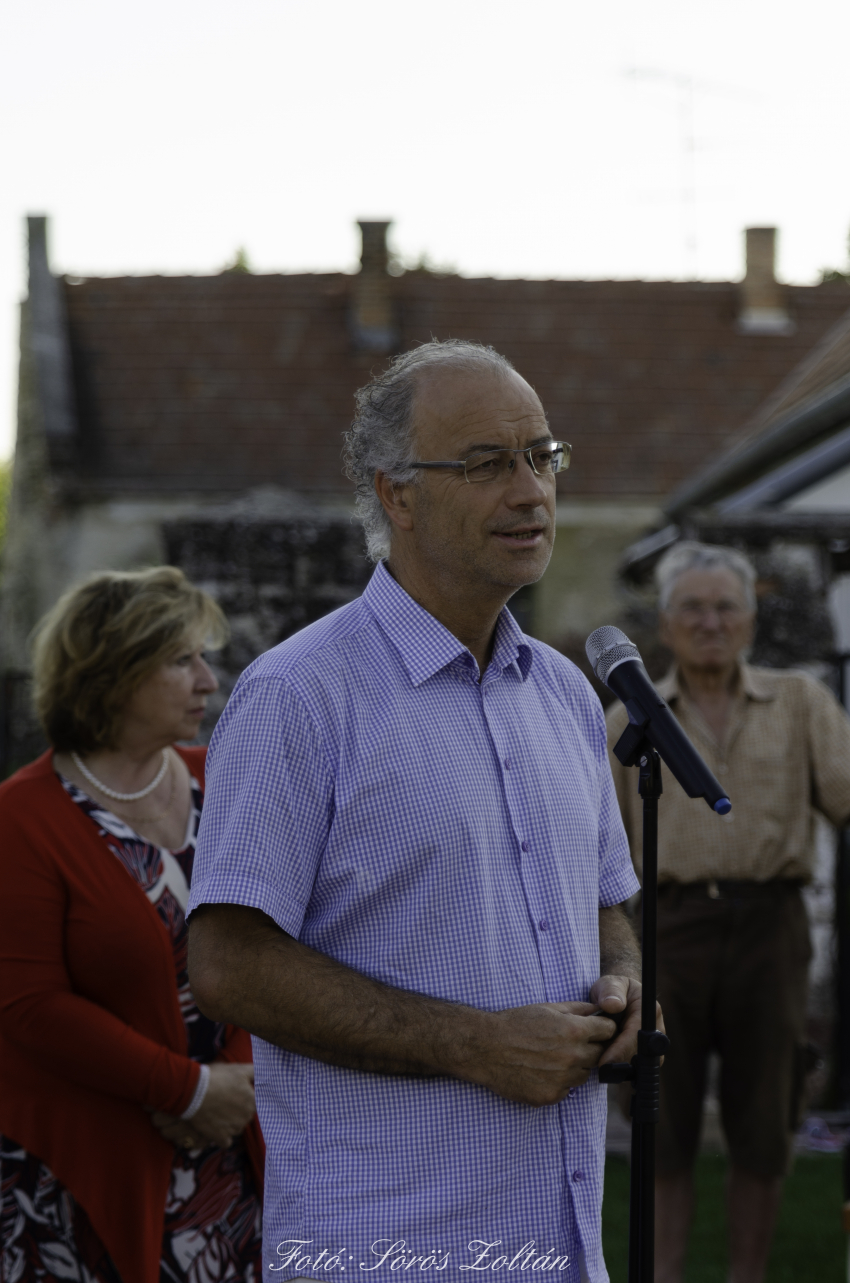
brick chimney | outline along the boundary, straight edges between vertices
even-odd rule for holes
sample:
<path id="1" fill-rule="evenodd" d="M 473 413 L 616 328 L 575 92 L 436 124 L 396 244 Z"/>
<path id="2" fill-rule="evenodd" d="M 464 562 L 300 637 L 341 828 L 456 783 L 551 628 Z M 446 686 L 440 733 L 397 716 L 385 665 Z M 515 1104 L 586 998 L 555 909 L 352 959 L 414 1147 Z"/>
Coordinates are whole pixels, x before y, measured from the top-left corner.
<path id="1" fill-rule="evenodd" d="M 355 345 L 361 350 L 378 354 L 387 354 L 397 349 L 398 335 L 392 289 L 392 279 L 388 271 L 387 231 L 391 223 L 387 221 L 359 221 L 362 239 L 361 267 L 353 286 L 352 328 Z"/>
<path id="2" fill-rule="evenodd" d="M 77 428 L 73 389 L 72 366 L 64 284 L 51 273 L 48 255 L 48 219 L 41 215 L 31 215 L 27 217 L 29 260 L 26 341 L 34 361 L 35 389 L 40 415 L 41 428 L 48 445 L 51 463 L 64 466 L 72 463 L 77 442 Z"/>
<path id="3" fill-rule="evenodd" d="M 785 290 L 775 278 L 776 227 L 754 227 L 746 229 L 746 273 L 740 289 L 740 311 L 736 328 L 742 333 L 768 335 L 788 335 L 796 328 L 786 308 Z"/>

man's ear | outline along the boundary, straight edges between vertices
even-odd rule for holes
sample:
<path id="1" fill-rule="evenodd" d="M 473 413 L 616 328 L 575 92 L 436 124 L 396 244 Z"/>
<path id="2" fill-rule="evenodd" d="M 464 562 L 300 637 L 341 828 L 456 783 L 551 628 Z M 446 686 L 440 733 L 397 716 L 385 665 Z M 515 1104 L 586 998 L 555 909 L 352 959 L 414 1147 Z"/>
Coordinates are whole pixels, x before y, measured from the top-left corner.
<path id="1" fill-rule="evenodd" d="M 388 476 L 380 471 L 376 471 L 374 483 L 376 493 L 391 522 L 400 529 L 410 531 L 413 527 L 413 516 L 408 500 L 410 487 L 406 485 L 398 485 L 393 483 Z"/>

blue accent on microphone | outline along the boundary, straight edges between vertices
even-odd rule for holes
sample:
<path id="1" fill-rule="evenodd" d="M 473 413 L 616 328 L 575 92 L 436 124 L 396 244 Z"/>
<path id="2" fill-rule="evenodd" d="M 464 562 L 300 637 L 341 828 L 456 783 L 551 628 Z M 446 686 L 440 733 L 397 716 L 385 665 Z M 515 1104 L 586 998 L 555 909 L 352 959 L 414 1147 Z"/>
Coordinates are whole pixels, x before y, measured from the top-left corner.
<path id="1" fill-rule="evenodd" d="M 714 806 L 714 810 L 721 815 L 726 815 L 731 811 L 732 807 L 731 801 L 725 797 L 717 801 Z"/>

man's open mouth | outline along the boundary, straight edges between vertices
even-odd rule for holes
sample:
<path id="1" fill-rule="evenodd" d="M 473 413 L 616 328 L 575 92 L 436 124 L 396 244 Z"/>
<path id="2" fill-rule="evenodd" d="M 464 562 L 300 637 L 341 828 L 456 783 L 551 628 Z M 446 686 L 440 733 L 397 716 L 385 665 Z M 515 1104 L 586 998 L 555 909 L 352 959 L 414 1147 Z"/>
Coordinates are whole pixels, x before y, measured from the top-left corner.
<path id="1" fill-rule="evenodd" d="M 510 531 L 497 531 L 493 532 L 497 537 L 516 543 L 526 543 L 536 541 L 543 533 L 543 527 L 536 527 Z"/>

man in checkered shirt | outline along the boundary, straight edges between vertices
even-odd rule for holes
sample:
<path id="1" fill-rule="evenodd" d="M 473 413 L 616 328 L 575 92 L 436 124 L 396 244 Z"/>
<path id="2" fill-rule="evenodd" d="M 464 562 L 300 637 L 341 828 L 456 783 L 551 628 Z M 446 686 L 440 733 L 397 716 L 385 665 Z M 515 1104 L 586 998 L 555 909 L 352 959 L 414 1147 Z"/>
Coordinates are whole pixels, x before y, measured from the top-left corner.
<path id="1" fill-rule="evenodd" d="M 261 656 L 238 682 L 210 745 L 207 792 L 189 907 L 192 988 L 203 1011 L 254 1033 L 257 1106 L 268 1149 L 264 1211 L 264 1265 L 280 1279 L 438 1272 L 459 1281 L 474 1271 L 553 1270 L 570 1283 L 607 1278 L 599 1244 L 606 1101 L 595 1070 L 600 1062 L 632 1057 L 639 1023 L 639 953 L 620 905 L 638 889 L 608 767 L 602 710 L 585 680 L 565 658 L 523 633 L 504 605 L 517 589 L 540 578 L 548 562 L 555 531 L 555 474 L 569 462 L 569 445 L 554 441 L 539 398 L 494 350 L 451 340 L 402 355 L 360 392 L 346 453 L 376 570 L 363 596 Z M 600 1010 L 624 1016 L 620 1034 Z"/>

